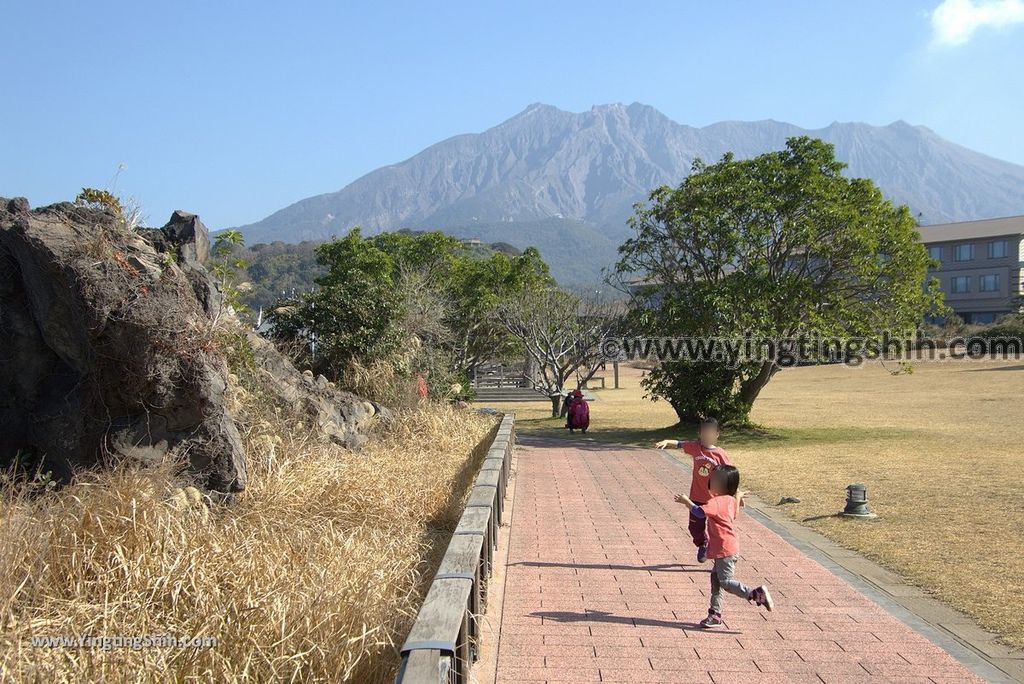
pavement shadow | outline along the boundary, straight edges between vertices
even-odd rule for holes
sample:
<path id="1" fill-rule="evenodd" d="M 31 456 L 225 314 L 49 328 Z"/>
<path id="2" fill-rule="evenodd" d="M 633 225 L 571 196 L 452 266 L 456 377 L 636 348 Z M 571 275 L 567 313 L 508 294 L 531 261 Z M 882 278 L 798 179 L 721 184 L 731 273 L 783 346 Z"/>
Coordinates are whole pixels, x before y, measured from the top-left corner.
<path id="1" fill-rule="evenodd" d="M 663 620 L 633 616 L 617 615 L 604 611 L 588 611 L 584 612 L 558 611 L 538 611 L 530 613 L 530 617 L 540 617 L 554 622 L 567 623 L 595 622 L 636 626 L 648 626 L 704 632 L 727 635 L 735 635 L 742 634 L 742 632 L 718 628 L 711 630 L 703 628 L 696 622 L 686 622 Z"/>
<path id="2" fill-rule="evenodd" d="M 646 451 L 653 450 L 653 443 L 649 446 L 640 446 L 620 443 L 599 441 L 585 436 L 574 437 L 570 436 L 560 437 L 521 433 L 516 434 L 516 443 L 521 446 L 544 448 L 569 448 L 587 451 Z"/>
<path id="3" fill-rule="evenodd" d="M 637 570 L 655 572 L 709 572 L 706 568 L 691 567 L 678 563 L 670 563 L 638 566 L 604 563 L 587 564 L 534 561 L 520 561 L 507 564 L 510 566 L 543 567 L 558 567 L 588 569 L 627 570 Z"/>

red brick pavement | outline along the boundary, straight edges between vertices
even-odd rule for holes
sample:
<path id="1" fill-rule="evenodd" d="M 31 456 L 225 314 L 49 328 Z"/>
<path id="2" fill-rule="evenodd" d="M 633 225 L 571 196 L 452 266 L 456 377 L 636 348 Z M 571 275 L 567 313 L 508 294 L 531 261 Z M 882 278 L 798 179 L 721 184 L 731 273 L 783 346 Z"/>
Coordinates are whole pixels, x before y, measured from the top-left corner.
<path id="1" fill-rule="evenodd" d="M 747 585 L 767 584 L 775 598 L 776 610 L 769 614 L 732 595 L 725 595 L 724 627 L 710 632 L 695 625 L 708 611 L 709 566 L 696 564 L 694 547 L 686 531 L 687 510 L 671 500 L 674 492 L 688 490 L 689 473 L 655 450 L 585 446 L 574 448 L 559 446 L 520 449 L 498 652 L 497 682 L 712 682 L 716 684 L 760 682 L 982 682 L 961 664 L 744 512 L 738 522 L 741 551 L 737 574 Z"/>

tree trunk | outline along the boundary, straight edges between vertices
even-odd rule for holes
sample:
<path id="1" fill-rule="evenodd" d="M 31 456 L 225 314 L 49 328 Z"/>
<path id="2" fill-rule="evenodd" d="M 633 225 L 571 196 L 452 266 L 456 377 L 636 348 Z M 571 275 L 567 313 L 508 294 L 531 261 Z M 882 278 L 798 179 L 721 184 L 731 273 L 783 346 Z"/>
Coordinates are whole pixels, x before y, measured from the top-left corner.
<path id="1" fill-rule="evenodd" d="M 562 394 L 553 394 L 549 396 L 552 406 L 552 417 L 556 418 L 560 417 L 560 407 L 562 398 Z"/>
<path id="2" fill-rule="evenodd" d="M 760 391 L 764 388 L 779 369 L 779 366 L 774 363 L 768 362 L 763 364 L 757 375 L 751 377 L 741 383 L 738 395 L 738 400 L 747 407 L 748 412 L 759 395 Z"/>
<path id="3" fill-rule="evenodd" d="M 697 424 L 701 421 L 702 417 L 699 413 L 685 409 L 679 404 L 670 402 L 679 420 L 679 425 L 690 425 Z"/>

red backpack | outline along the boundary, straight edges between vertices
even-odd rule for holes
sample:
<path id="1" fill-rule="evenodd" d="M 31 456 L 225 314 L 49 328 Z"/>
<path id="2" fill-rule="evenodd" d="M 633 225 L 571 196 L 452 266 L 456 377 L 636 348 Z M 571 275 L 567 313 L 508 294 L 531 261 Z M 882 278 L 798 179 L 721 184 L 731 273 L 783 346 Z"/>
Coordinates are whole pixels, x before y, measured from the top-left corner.
<path id="1" fill-rule="evenodd" d="M 589 426 L 589 404 L 585 399 L 581 398 L 574 401 L 569 411 L 571 422 L 571 426 L 575 429 L 587 429 Z"/>

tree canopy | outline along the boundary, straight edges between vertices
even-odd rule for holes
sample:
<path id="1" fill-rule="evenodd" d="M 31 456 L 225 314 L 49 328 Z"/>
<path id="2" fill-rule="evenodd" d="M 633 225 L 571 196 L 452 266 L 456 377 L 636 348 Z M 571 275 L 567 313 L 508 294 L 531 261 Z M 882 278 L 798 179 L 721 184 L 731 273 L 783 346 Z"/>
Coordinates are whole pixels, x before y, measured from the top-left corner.
<path id="1" fill-rule="evenodd" d="M 437 231 L 384 233 L 366 238 L 355 228 L 344 237 L 317 246 L 315 259 L 322 270 L 314 290 L 276 304 L 269 316 L 276 337 L 301 341 L 300 354 L 308 354 L 308 364 L 329 377 L 341 379 L 350 363 L 371 364 L 379 362 L 391 363 L 400 373 L 431 373 L 436 387 L 469 372 L 477 364 L 509 350 L 516 343 L 493 317 L 499 302 L 552 283 L 548 268 L 535 248 L 514 256 L 499 250 L 484 258 L 457 239 Z"/>
<path id="2" fill-rule="evenodd" d="M 713 165 L 695 161 L 692 173 L 677 188 L 661 187 L 652 192 L 647 203 L 638 205 L 630 224 L 635 234 L 622 246 L 615 274 L 635 295 L 634 330 L 649 335 L 683 337 L 752 337 L 779 340 L 809 333 L 832 338 L 877 340 L 885 333 L 912 332 L 925 314 L 942 305 L 937 285 L 926 281 L 930 259 L 918 239 L 915 221 L 907 207 L 893 205 L 870 180 L 847 178 L 832 146 L 814 138 L 789 138 L 784 149 L 741 161 L 729 154 Z M 728 366 L 722 362 L 667 361 L 648 375 L 646 387 L 652 396 L 670 401 L 682 421 L 713 413 L 724 419 L 745 420 L 760 391 L 784 364 L 780 357 Z"/>

